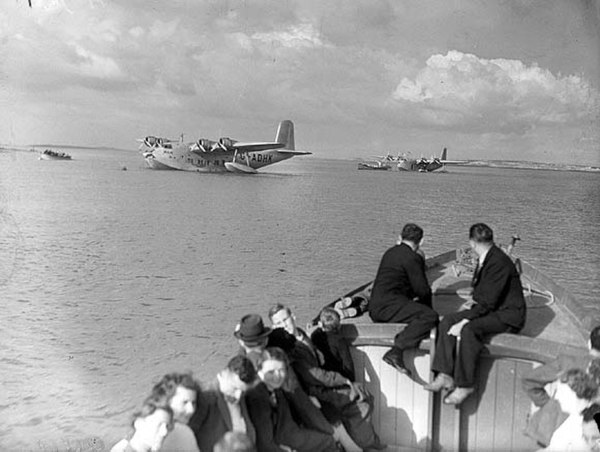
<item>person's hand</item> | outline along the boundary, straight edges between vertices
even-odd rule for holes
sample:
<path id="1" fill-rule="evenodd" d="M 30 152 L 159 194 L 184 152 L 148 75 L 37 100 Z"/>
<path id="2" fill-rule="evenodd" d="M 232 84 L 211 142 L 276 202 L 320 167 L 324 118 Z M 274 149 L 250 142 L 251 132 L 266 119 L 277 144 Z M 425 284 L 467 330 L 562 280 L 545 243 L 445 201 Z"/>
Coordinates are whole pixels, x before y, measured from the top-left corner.
<path id="1" fill-rule="evenodd" d="M 279 447 L 285 452 L 296 452 L 295 450 L 290 447 L 289 446 L 280 444 Z"/>
<path id="2" fill-rule="evenodd" d="M 449 330 L 447 334 L 452 335 L 456 337 L 460 337 L 460 336 L 462 329 L 469 321 L 468 319 L 464 319 L 454 324 Z"/>
<path id="3" fill-rule="evenodd" d="M 316 329 L 321 327 L 320 321 L 317 325 L 315 325 L 311 322 L 310 322 L 306 324 L 305 331 L 309 337 L 312 335 L 312 334 Z"/>
<path id="4" fill-rule="evenodd" d="M 362 401 L 367 399 L 368 398 L 367 393 L 365 389 L 360 383 L 356 383 L 349 381 L 349 385 L 351 390 L 349 396 L 352 402 L 353 401 Z"/>
<path id="5" fill-rule="evenodd" d="M 346 380 L 346 384 L 348 385 L 350 389 L 349 396 L 350 400 L 353 401 L 357 400 L 359 398 L 359 394 L 356 387 L 351 380 Z"/>

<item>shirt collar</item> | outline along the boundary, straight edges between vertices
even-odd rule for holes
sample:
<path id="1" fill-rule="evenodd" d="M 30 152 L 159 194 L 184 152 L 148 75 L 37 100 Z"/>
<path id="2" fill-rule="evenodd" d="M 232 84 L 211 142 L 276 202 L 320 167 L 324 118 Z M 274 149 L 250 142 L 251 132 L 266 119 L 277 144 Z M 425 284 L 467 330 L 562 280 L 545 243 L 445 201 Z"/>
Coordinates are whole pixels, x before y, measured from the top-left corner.
<path id="1" fill-rule="evenodd" d="M 479 266 L 480 267 L 482 267 L 486 257 L 489 252 L 491 248 L 491 247 L 487 249 L 479 256 L 478 260 Z"/>

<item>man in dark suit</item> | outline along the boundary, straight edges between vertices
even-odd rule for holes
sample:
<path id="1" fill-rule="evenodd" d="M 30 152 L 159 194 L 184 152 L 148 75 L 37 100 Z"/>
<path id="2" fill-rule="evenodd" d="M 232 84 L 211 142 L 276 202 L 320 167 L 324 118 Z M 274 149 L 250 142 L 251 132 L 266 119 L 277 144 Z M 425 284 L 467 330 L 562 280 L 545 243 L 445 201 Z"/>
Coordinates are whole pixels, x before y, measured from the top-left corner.
<path id="1" fill-rule="evenodd" d="M 238 355 L 230 360 L 226 368 L 219 373 L 215 382 L 198 394 L 197 407 L 195 412 L 189 422 L 189 426 L 193 431 L 201 451 L 212 451 L 215 444 L 229 431 L 234 431 L 246 434 L 254 444 L 256 437 L 255 429 L 249 416 L 244 393 L 256 382 L 257 374 L 252 362 L 248 358 Z"/>
<path id="2" fill-rule="evenodd" d="M 526 307 L 519 274 L 511 258 L 493 243 L 493 231 L 482 222 L 472 225 L 469 232 L 470 246 L 478 257 L 478 263 L 472 280 L 474 304 L 468 309 L 447 315 L 440 323 L 432 370 L 438 372 L 434 381 L 424 388 L 437 392 L 443 389 L 455 389 L 444 399 L 444 403 L 459 405 L 474 391 L 476 365 L 485 340 L 492 335 L 508 332 L 516 333 L 524 326 L 526 315 Z"/>
<path id="3" fill-rule="evenodd" d="M 322 366 L 323 355 L 314 345 L 305 331 L 297 326 L 295 318 L 290 309 L 278 303 L 269 310 L 269 317 L 273 325 L 274 329 L 270 339 L 278 339 L 274 344 L 271 340 L 270 345 L 281 347 L 288 355 L 290 359 L 290 375 L 296 375 L 299 381 L 308 394 L 318 400 L 326 417 L 334 424 L 341 423 L 354 443 L 363 450 L 379 450 L 385 447 L 380 441 L 371 423 L 371 415 L 373 407 L 373 398 L 360 383 L 353 382 L 337 372 L 325 370 Z M 344 447 L 345 438 L 336 436 Z M 278 335 L 276 330 L 284 330 L 285 335 Z M 353 445 L 347 444 L 349 450 Z"/>
<path id="4" fill-rule="evenodd" d="M 338 450 L 332 434 L 312 429 L 299 422 L 298 414 L 282 388 L 287 380 L 289 368 L 288 359 L 284 351 L 274 346 L 263 351 L 258 362 L 258 372 L 261 382 L 248 391 L 247 397 L 250 415 L 256 427 L 257 439 L 256 443 L 258 452 L 282 452 L 292 450 L 300 452 L 334 452 Z"/>
<path id="5" fill-rule="evenodd" d="M 395 336 L 394 345 L 383 357 L 384 361 L 403 373 L 410 374 L 404 363 L 403 350 L 418 347 L 421 340 L 428 337 L 431 329 L 435 328 L 438 322 L 438 315 L 432 308 L 432 293 L 425 272 L 425 261 L 419 249 L 423 236 L 423 229 L 412 223 L 408 223 L 403 227 L 400 243 L 386 251 L 382 258 L 374 283 L 369 308 L 370 316 L 374 322 L 397 323 L 405 323 L 409 324 Z"/>

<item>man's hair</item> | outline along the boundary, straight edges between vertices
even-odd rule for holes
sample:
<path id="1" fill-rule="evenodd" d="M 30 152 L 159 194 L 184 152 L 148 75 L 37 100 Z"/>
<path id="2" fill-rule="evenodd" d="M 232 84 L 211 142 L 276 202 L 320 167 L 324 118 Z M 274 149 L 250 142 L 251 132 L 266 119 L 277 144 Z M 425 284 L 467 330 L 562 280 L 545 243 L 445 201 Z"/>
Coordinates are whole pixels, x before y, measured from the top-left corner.
<path id="1" fill-rule="evenodd" d="M 493 237 L 493 232 L 490 227 L 483 223 L 476 223 L 471 226 L 469 232 L 469 239 L 477 243 L 493 243 L 494 238 Z"/>
<path id="2" fill-rule="evenodd" d="M 591 347 L 595 350 L 600 352 L 600 325 L 594 327 L 590 333 L 590 337 Z"/>
<path id="3" fill-rule="evenodd" d="M 417 225 L 413 223 L 408 223 L 404 225 L 402 230 L 401 235 L 402 240 L 410 241 L 416 244 L 420 243 L 423 237 L 423 229 Z"/>
<path id="4" fill-rule="evenodd" d="M 568 385 L 579 399 L 590 400 L 596 396 L 598 392 L 598 385 L 593 378 L 581 369 L 574 368 L 570 369 L 561 376 L 560 380 Z"/>
<path id="5" fill-rule="evenodd" d="M 323 331 L 328 332 L 337 332 L 339 329 L 341 320 L 340 315 L 335 309 L 328 307 L 324 307 L 320 313 L 319 318 Z"/>
<path id="6" fill-rule="evenodd" d="M 258 361 L 257 365 L 258 369 L 262 369 L 263 363 L 269 360 L 274 360 L 279 361 L 285 364 L 287 369 L 289 362 L 288 358 L 285 352 L 281 348 L 277 347 L 269 347 L 263 351 Z"/>
<path id="7" fill-rule="evenodd" d="M 267 348 L 277 347 L 283 350 L 287 353 L 292 352 L 296 344 L 297 340 L 295 336 L 289 333 L 283 328 L 275 328 L 269 336 L 267 344 Z"/>
<path id="8" fill-rule="evenodd" d="M 583 422 L 589 422 L 596 419 L 596 415 L 600 414 L 600 405 L 597 403 L 593 403 L 581 411 L 581 415 L 583 416 Z"/>
<path id="9" fill-rule="evenodd" d="M 161 380 L 152 388 L 151 397 L 155 400 L 163 404 L 168 405 L 175 394 L 178 386 L 184 387 L 184 388 L 198 392 L 200 391 L 200 387 L 197 381 L 193 377 L 191 373 L 171 373 L 163 376 Z"/>
<path id="10" fill-rule="evenodd" d="M 291 315 L 291 310 L 287 307 L 279 303 L 277 303 L 269 309 L 268 315 L 271 320 L 276 314 L 282 310 L 287 310 L 285 311 L 289 314 L 287 315 Z"/>
<path id="11" fill-rule="evenodd" d="M 227 369 L 232 372 L 236 374 L 240 379 L 243 383 L 249 384 L 253 383 L 256 379 L 257 374 L 252 361 L 245 356 L 237 355 L 231 359 L 227 365 Z"/>
<path id="12" fill-rule="evenodd" d="M 256 450 L 251 440 L 245 433 L 237 431 L 229 431 L 224 434 L 224 436 L 214 445 L 213 452 L 255 452 Z"/>

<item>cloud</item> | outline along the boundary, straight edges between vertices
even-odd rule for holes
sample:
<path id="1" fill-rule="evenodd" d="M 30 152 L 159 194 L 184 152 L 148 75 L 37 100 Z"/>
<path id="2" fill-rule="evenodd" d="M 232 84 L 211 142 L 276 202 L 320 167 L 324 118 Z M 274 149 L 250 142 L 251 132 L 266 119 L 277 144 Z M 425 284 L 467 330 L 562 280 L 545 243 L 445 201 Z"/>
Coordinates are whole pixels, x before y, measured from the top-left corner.
<path id="1" fill-rule="evenodd" d="M 73 44 L 77 56 L 79 57 L 77 67 L 81 74 L 91 77 L 107 79 L 118 79 L 124 77 L 124 74 L 117 64 L 113 59 L 95 54 L 88 50 L 77 44 Z"/>
<path id="2" fill-rule="evenodd" d="M 600 103 L 599 93 L 582 77 L 575 75 L 556 75 L 534 64 L 528 66 L 519 60 L 479 58 L 475 55 L 453 50 L 444 55 L 438 54 L 430 56 L 425 65 L 413 79 L 403 78 L 397 86 L 392 95 L 394 106 L 400 110 L 409 111 L 425 123 L 450 128 L 456 127 L 481 131 L 523 132 L 536 125 L 572 124 L 588 119 L 598 110 Z"/>
<path id="3" fill-rule="evenodd" d="M 150 36 L 158 41 L 166 41 L 174 35 L 177 30 L 179 23 L 179 19 L 175 19 L 170 21 L 166 22 L 159 20 L 154 21 L 154 22 L 150 28 Z"/>
<path id="4" fill-rule="evenodd" d="M 272 44 L 276 43 L 284 47 L 297 48 L 314 48 L 323 47 L 324 45 L 319 33 L 309 22 L 295 26 L 291 26 L 288 30 L 282 31 L 275 31 L 267 33 L 256 33 L 252 35 L 252 38 L 266 43 Z"/>

